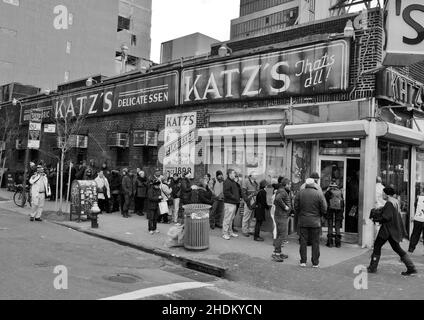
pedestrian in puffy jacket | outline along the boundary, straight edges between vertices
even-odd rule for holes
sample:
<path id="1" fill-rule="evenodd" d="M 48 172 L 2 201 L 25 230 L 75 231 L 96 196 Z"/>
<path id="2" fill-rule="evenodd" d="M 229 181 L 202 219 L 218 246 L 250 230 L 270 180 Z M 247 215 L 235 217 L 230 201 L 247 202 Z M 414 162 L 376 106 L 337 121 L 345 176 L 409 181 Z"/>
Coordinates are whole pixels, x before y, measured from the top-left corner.
<path id="1" fill-rule="evenodd" d="M 307 259 L 307 245 L 309 241 L 312 245 L 312 263 L 314 268 L 319 268 L 320 249 L 321 217 L 326 215 L 327 209 L 327 204 L 322 191 L 317 186 L 316 182 L 311 178 L 306 180 L 305 189 L 300 191 L 296 196 L 294 205 L 295 207 L 295 213 L 298 223 L 300 238 L 300 245 L 301 267 L 306 267 Z"/>

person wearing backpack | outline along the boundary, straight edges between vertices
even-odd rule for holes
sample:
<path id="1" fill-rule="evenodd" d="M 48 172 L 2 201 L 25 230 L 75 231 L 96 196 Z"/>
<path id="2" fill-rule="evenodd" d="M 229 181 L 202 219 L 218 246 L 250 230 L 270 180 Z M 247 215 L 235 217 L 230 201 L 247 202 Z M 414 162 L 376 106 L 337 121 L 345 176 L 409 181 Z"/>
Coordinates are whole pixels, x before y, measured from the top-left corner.
<path id="1" fill-rule="evenodd" d="M 335 244 L 337 248 L 341 248 L 341 235 L 340 231 L 342 226 L 343 217 L 345 202 L 344 204 L 343 191 L 339 188 L 335 179 L 333 179 L 325 195 L 328 207 L 326 218 L 328 224 L 327 247 L 333 247 L 335 238 Z M 333 226 L 335 230 L 335 236 L 333 233 Z"/>

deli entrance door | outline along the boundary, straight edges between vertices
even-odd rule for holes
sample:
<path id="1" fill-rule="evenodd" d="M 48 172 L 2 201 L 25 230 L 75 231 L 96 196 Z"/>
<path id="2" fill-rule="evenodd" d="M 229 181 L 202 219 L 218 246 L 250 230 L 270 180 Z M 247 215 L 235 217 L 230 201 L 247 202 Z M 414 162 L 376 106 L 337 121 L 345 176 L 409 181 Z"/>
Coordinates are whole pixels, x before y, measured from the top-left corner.
<path id="1" fill-rule="evenodd" d="M 321 157 L 320 160 L 321 186 L 324 193 L 326 192 L 332 180 L 335 179 L 339 187 L 343 192 L 345 203 L 344 222 L 343 220 L 342 231 L 346 233 L 351 233 L 358 234 L 358 224 L 359 182 L 360 159 L 356 158 L 340 157 Z"/>

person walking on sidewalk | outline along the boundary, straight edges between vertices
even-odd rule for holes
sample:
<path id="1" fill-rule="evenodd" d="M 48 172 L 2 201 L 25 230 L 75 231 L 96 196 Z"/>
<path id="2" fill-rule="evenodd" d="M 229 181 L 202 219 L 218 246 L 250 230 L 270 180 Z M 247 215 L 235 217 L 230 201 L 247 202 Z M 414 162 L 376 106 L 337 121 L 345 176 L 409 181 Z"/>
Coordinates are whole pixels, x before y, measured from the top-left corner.
<path id="1" fill-rule="evenodd" d="M 310 178 L 306 180 L 306 187 L 297 194 L 294 204 L 296 214 L 299 227 L 300 239 L 300 254 L 301 258 L 300 265 L 302 267 L 306 267 L 307 259 L 307 245 L 310 240 L 312 246 L 312 263 L 314 268 L 319 268 L 320 248 L 321 217 L 325 215 L 327 211 L 327 204 L 322 192 L 318 189 L 314 179 Z"/>
<path id="2" fill-rule="evenodd" d="M 245 237 L 249 237 L 253 230 L 255 230 L 254 211 L 254 207 L 259 189 L 259 186 L 256 180 L 256 173 L 252 172 L 244 182 L 243 180 L 242 190 L 242 194 L 244 202 L 244 210 L 242 222 L 242 233 Z"/>
<path id="3" fill-rule="evenodd" d="M 223 194 L 224 177 L 222 171 L 217 170 L 216 175 L 216 179 L 213 179 L 213 184 L 212 188 L 213 196 L 213 202 L 212 207 L 210 213 L 210 228 L 215 230 L 215 227 L 222 228 L 222 216 L 224 209 L 224 192 Z"/>
<path id="4" fill-rule="evenodd" d="M 273 232 L 274 238 L 274 251 L 271 257 L 277 262 L 282 262 L 289 257 L 282 253 L 283 242 L 287 240 L 288 234 L 288 220 L 292 207 L 291 200 L 286 188 L 290 189 L 291 183 L 289 179 L 283 179 L 280 184 L 274 202 L 275 210 L 273 219 L 274 223 L 274 228 Z"/>
<path id="5" fill-rule="evenodd" d="M 130 204 L 131 197 L 133 193 L 133 183 L 131 179 L 128 174 L 128 169 L 124 168 L 122 171 L 123 176 L 122 179 L 122 200 L 121 198 L 122 204 L 122 216 L 125 218 L 130 218 L 129 212 Z"/>
<path id="6" fill-rule="evenodd" d="M 328 190 L 325 194 L 326 199 L 328 208 L 326 216 L 326 219 L 328 223 L 327 247 L 332 248 L 334 244 L 334 238 L 335 240 L 335 244 L 337 248 L 341 248 L 341 233 L 340 231 L 342 226 L 344 209 L 345 209 L 345 202 L 343 197 L 343 193 L 338 186 L 336 180 L 332 179 Z M 335 236 L 333 233 L 333 225 L 335 230 Z"/>
<path id="7" fill-rule="evenodd" d="M 145 172 L 143 171 L 139 171 L 138 174 L 135 184 L 135 213 L 139 216 L 144 216 L 144 210 L 145 198 L 147 197 L 148 183 L 148 182 L 145 176 Z"/>
<path id="8" fill-rule="evenodd" d="M 267 202 L 267 193 L 265 189 L 267 185 L 268 184 L 266 180 L 262 180 L 260 183 L 259 188 L 260 189 L 257 195 L 256 200 L 256 207 L 254 211 L 254 214 L 256 221 L 255 229 L 254 234 L 254 241 L 264 242 L 264 238 L 260 237 L 260 233 L 261 227 L 264 221 L 265 221 L 266 211 L 270 209 L 271 207 Z"/>
<path id="9" fill-rule="evenodd" d="M 160 188 L 161 182 L 159 179 L 151 183 L 153 184 L 149 189 L 147 193 L 148 203 L 148 211 L 147 215 L 148 221 L 148 230 L 152 235 L 159 232 L 157 229 L 157 221 L 160 215 L 159 204 L 162 200 L 162 192 Z"/>
<path id="10" fill-rule="evenodd" d="M 227 173 L 228 178 L 225 180 L 223 188 L 224 198 L 224 209 L 223 229 L 222 231 L 224 240 L 230 240 L 232 236 L 235 238 L 239 236 L 233 231 L 233 222 L 237 208 L 240 203 L 241 195 L 239 186 L 235 180 L 236 176 L 235 170 L 229 169 Z"/>
<path id="11" fill-rule="evenodd" d="M 39 165 L 35 174 L 31 176 L 29 182 L 31 186 L 32 209 L 33 210 L 30 216 L 30 221 L 42 222 L 42 214 L 45 203 L 45 198 L 50 196 L 50 187 L 48 183 L 48 179 L 44 172 L 44 168 L 40 165 Z"/>
<path id="12" fill-rule="evenodd" d="M 408 251 L 411 253 L 415 252 L 416 247 L 420 240 L 422 234 L 424 240 L 424 211 L 422 208 L 418 207 L 416 213 L 414 217 L 414 224 L 413 231 L 411 237 Z"/>
<path id="13" fill-rule="evenodd" d="M 385 243 L 388 241 L 394 251 L 400 256 L 401 260 L 408 269 L 401 275 L 408 276 L 418 273 L 415 266 L 408 254 L 401 248 L 400 243 L 407 234 L 400 213 L 400 205 L 398 200 L 394 198 L 395 192 L 391 186 L 383 189 L 383 197 L 386 203 L 381 211 L 381 213 L 373 217 L 374 222 L 378 222 L 382 224 L 374 244 L 374 248 L 370 264 L 368 268 L 368 273 L 376 273 L 381 255 L 381 250 Z"/>

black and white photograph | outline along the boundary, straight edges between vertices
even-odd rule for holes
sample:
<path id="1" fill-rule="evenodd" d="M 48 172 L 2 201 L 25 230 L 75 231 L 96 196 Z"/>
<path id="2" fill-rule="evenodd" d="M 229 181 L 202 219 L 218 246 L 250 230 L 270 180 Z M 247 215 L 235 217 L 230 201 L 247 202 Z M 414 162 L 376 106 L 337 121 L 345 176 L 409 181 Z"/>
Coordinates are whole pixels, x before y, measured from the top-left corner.
<path id="1" fill-rule="evenodd" d="M 245 318 L 264 319 L 283 310 L 281 302 L 315 301 L 422 300 L 424 281 L 424 1 L 417 0 L 0 0 L 0 301 L 137 301 L 157 319 Z"/>

